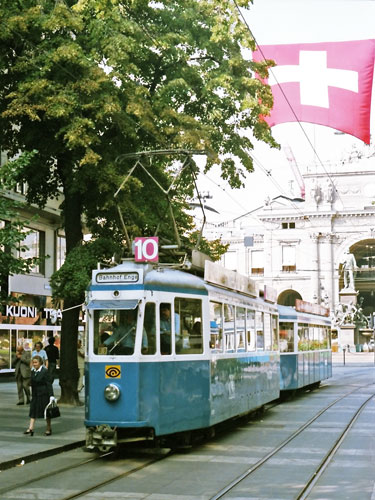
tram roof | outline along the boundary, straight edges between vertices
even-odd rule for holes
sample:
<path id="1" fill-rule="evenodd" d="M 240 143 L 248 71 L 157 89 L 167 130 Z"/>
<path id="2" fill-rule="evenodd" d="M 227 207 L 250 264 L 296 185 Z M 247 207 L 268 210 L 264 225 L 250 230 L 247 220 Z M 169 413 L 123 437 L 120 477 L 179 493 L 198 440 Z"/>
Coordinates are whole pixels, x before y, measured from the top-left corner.
<path id="1" fill-rule="evenodd" d="M 303 323 L 304 318 L 310 322 L 310 323 L 314 321 L 318 322 L 322 322 L 330 326 L 331 322 L 329 317 L 324 316 L 310 313 L 297 311 L 294 307 L 290 306 L 280 305 L 278 303 L 277 307 L 279 312 L 279 317 L 280 321 L 293 320 L 298 320 Z"/>
<path id="2" fill-rule="evenodd" d="M 126 283 L 131 286 L 132 284 L 137 282 L 143 285 L 145 289 L 155 289 L 168 291 L 175 290 L 198 293 L 207 294 L 207 289 L 203 279 L 187 272 L 161 265 L 157 266 L 150 264 L 137 263 L 129 260 L 110 268 L 93 272 L 93 280 L 97 275 L 118 276 L 126 276 L 135 275 L 139 278 L 135 280 L 130 280 Z M 116 280 L 103 279 L 103 283 L 112 283 Z"/>
<path id="3" fill-rule="evenodd" d="M 259 297 L 257 287 L 247 278 L 243 277 L 237 273 L 222 268 L 216 265 L 214 269 L 213 263 L 210 263 L 212 272 L 205 279 L 188 272 L 163 265 L 156 266 L 148 263 L 137 263 L 131 260 L 127 260 L 117 266 L 101 270 L 95 270 L 93 273 L 93 282 L 98 282 L 97 276 L 101 276 L 101 284 L 105 285 L 116 281 L 116 277 L 135 275 L 139 277 L 134 281 L 130 279 L 126 284 L 130 286 L 135 285 L 137 281 L 146 289 L 152 289 L 162 291 L 171 291 L 207 295 L 209 291 L 217 291 L 233 297 L 237 296 L 249 297 L 254 301 L 264 302 Z M 117 284 L 125 284 L 123 281 Z M 112 282 L 110 277 L 114 277 Z"/>
<path id="4" fill-rule="evenodd" d="M 171 288 L 192 290 L 196 291 L 200 291 L 204 294 L 208 294 L 206 285 L 203 279 L 192 274 L 175 269 L 163 268 L 157 268 L 149 271 L 145 273 L 144 282 L 145 288 L 153 287 L 169 289 Z"/>

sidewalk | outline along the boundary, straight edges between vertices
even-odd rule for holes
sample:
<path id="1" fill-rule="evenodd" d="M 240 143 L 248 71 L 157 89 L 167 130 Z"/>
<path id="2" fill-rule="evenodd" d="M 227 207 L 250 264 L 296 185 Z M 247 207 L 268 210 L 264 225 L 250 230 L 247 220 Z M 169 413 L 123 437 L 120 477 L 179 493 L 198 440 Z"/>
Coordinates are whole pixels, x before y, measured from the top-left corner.
<path id="1" fill-rule="evenodd" d="M 0 398 L 1 402 L 0 419 L 0 471 L 21 463 L 23 459 L 26 462 L 34 460 L 84 445 L 85 436 L 84 417 L 84 406 L 78 407 L 70 407 L 60 406 L 61 417 L 56 419 L 52 420 L 52 436 L 44 436 L 46 426 L 44 419 L 37 419 L 34 431 L 34 436 L 24 435 L 23 431 L 27 429 L 29 422 L 28 414 L 29 410 L 29 405 L 16 405 L 18 400 L 16 382 L 15 381 L 0 381 Z M 54 392 L 57 400 L 60 394 L 60 387 L 57 379 L 54 383 Z"/>
<path id="2" fill-rule="evenodd" d="M 366 367 L 375 366 L 375 357 L 374 352 L 367 352 L 369 353 L 364 352 L 360 353 L 354 352 L 349 352 L 345 351 L 345 366 L 368 366 Z M 336 352 L 338 353 L 332 352 L 332 362 L 333 366 L 344 366 L 344 352 Z"/>

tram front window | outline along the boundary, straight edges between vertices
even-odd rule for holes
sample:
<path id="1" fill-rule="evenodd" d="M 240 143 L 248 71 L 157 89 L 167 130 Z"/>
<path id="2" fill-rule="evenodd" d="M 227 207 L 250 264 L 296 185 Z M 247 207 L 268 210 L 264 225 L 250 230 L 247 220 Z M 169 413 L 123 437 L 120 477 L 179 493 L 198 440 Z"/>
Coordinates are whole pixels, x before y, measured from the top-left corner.
<path id="1" fill-rule="evenodd" d="M 101 355 L 132 355 L 134 352 L 136 338 L 137 324 L 137 316 L 138 308 L 126 310 L 98 310 L 94 311 L 94 353 Z M 148 345 L 146 332 L 143 329 L 142 342 L 142 352 L 146 351 Z"/>

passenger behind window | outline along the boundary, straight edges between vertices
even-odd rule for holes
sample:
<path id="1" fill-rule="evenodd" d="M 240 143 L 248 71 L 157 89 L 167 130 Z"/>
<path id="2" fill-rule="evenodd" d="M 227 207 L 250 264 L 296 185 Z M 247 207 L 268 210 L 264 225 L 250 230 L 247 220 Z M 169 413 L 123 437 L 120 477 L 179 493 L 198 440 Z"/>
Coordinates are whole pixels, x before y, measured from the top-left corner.
<path id="1" fill-rule="evenodd" d="M 167 303 L 161 303 L 160 306 L 160 336 L 161 354 L 171 354 L 171 316 L 171 305 Z M 180 339 L 180 320 L 179 315 L 175 312 L 175 326 L 176 344 Z"/>
<path id="2" fill-rule="evenodd" d="M 193 326 L 192 329 L 190 336 L 190 346 L 192 349 L 196 349 L 200 350 L 202 346 L 202 330 L 201 321 L 196 321 Z"/>

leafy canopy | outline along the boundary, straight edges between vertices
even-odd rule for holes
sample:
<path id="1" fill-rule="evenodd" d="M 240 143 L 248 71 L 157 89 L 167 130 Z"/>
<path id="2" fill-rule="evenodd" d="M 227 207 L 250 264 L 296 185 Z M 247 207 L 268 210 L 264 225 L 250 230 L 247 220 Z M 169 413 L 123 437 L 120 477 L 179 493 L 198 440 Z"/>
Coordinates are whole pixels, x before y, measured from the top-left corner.
<path id="1" fill-rule="evenodd" d="M 193 195 L 194 164 L 188 166 L 170 189 L 178 168 L 167 155 L 157 157 L 144 168 L 133 169 L 134 160 L 115 161 L 121 155 L 151 150 L 187 149 L 207 152 L 207 171 L 215 164 L 220 164 L 222 176 L 234 187 L 242 186 L 243 173 L 254 169 L 249 152 L 253 146 L 246 131 L 251 131 L 254 137 L 275 146 L 267 124 L 258 117 L 268 113 L 273 100 L 270 89 L 253 76 L 255 71 L 264 76 L 267 71 L 267 63 L 254 63 L 243 58 L 243 50 L 256 47 L 247 29 L 240 20 L 234 2 L 225 0 L 0 0 L 0 148 L 19 160 L 9 164 L 7 170 L 12 182 L 28 182 L 27 200 L 43 207 L 49 198 L 63 194 L 62 221 L 66 237 L 67 261 L 54 281 L 57 293 L 65 296 L 62 329 L 60 382 L 63 402 L 77 400 L 77 370 L 76 340 L 78 325 L 78 309 L 74 309 L 93 254 L 97 257 L 96 249 L 82 244 L 84 224 L 103 245 L 105 253 L 111 244 L 120 249 L 124 242 L 120 213 L 130 237 L 157 233 L 166 241 L 174 239 L 174 226 L 171 222 L 171 205 L 179 232 L 194 241 L 194 225 L 186 211 L 188 198 Z M 130 177 L 115 199 L 114 194 L 128 173 Z M 79 279 L 69 288 L 78 266 L 81 270 Z M 237 0 L 240 6 L 248 7 L 252 0 Z M 150 173 L 157 182 L 151 181 Z"/>
<path id="2" fill-rule="evenodd" d="M 206 170 L 220 163 L 222 175 L 234 187 L 242 186 L 242 173 L 254 169 L 249 151 L 254 147 L 245 131 L 251 131 L 255 137 L 275 146 L 268 125 L 258 117 L 267 114 L 272 103 L 271 90 L 254 77 L 255 70 L 263 76 L 267 71 L 267 63 L 255 63 L 244 58 L 244 49 L 253 49 L 255 45 L 233 2 L 217 0 L 168 0 L 157 2 L 142 0 L 0 0 L 0 147 L 9 152 L 10 157 L 23 154 L 6 169 L 13 181 L 28 181 L 28 201 L 43 206 L 48 198 L 64 193 L 63 222 L 66 232 L 68 253 L 81 243 L 83 222 L 94 235 L 111 241 L 120 247 L 125 241 L 117 210 L 119 206 L 130 237 L 157 233 L 167 241 L 175 240 L 170 215 L 170 199 L 180 233 L 185 234 L 194 232 L 193 220 L 186 214 L 187 200 L 193 193 L 194 164 L 185 169 L 168 198 L 150 178 L 149 172 L 166 191 L 177 173 L 168 156 L 156 158 L 144 168 L 136 168 L 115 200 L 114 193 L 134 164 L 133 160 L 115 162 L 119 155 L 153 149 L 194 149 L 208 152 Z M 242 0 L 239 5 L 247 8 L 252 2 Z"/>

